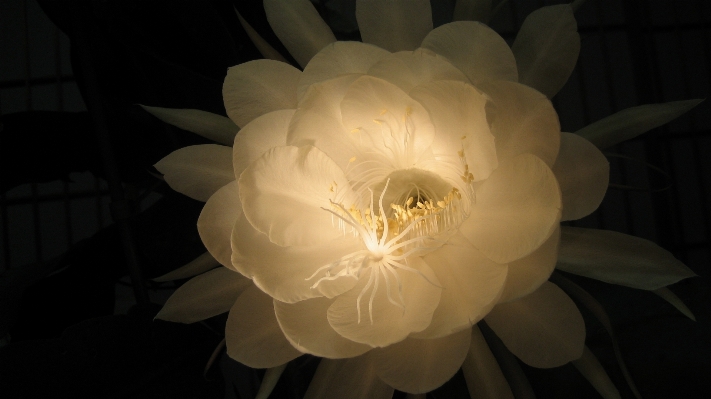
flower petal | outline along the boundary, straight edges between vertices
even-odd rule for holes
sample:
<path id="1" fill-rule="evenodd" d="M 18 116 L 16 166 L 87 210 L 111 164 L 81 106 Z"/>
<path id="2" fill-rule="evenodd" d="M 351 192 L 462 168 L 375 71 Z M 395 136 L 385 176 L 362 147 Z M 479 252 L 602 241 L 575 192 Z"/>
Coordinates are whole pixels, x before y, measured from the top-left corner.
<path id="1" fill-rule="evenodd" d="M 560 228 L 558 227 L 550 237 L 537 249 L 530 254 L 522 258 L 509 263 L 507 279 L 499 302 L 508 302 L 528 295 L 536 290 L 550 277 L 556 266 L 558 251 L 560 240 Z"/>
<path id="2" fill-rule="evenodd" d="M 512 50 L 516 58 L 519 75 L 519 82 L 534 88 L 551 98 L 561 89 L 568 79 L 576 65 L 580 48 L 580 37 L 577 31 L 577 25 L 572 8 L 568 3 L 540 8 L 528 15 L 524 21 L 512 46 Z"/>
<path id="3" fill-rule="evenodd" d="M 274 111 L 260 116 L 248 123 L 235 138 L 232 157 L 233 161 L 234 175 L 238 177 L 247 167 L 247 166 L 260 157 L 267 151 L 274 147 L 286 145 L 286 137 L 289 124 L 295 112 L 293 109 Z"/>
<path id="4" fill-rule="evenodd" d="M 298 147 L 286 146 L 271 149 L 245 169 L 239 179 L 240 195 L 245 216 L 256 229 L 267 235 L 272 242 L 283 246 L 320 244 L 344 235 L 333 223 L 333 215 L 326 210 L 332 207 L 332 202 L 344 204 L 347 208 L 357 201 L 341 169 L 325 154 L 317 148 L 309 146 Z"/>
<path id="5" fill-rule="evenodd" d="M 612 231 L 571 227 L 563 227 L 557 269 L 610 283 L 641 289 L 654 290 L 695 275 L 692 271 L 669 252 L 648 240 Z"/>
<path id="6" fill-rule="evenodd" d="M 332 79 L 347 74 L 364 74 L 369 70 L 371 66 L 390 54 L 389 52 L 376 46 L 360 42 L 342 41 L 337 41 L 326 46 L 309 61 L 300 77 L 298 88 L 298 99 L 301 100 L 308 89 L 312 84 Z"/>
<path id="7" fill-rule="evenodd" d="M 327 310 L 334 300 L 326 298 L 314 298 L 291 304 L 284 303 L 275 300 L 274 303 L 277 319 L 284 334 L 294 347 L 303 352 L 321 357 L 332 358 L 347 358 L 361 355 L 370 350 L 370 346 L 351 341 L 338 334 L 330 325 L 327 318 Z"/>
<path id="8" fill-rule="evenodd" d="M 248 287 L 252 286 L 252 282 L 235 271 L 221 267 L 193 278 L 178 288 L 170 297 L 156 317 L 162 320 L 186 323 L 191 323 L 199 321 L 227 312 L 233 305 L 242 292 Z"/>
<path id="9" fill-rule="evenodd" d="M 496 80 L 503 80 L 518 81 L 518 76 L 515 58 L 509 47 L 502 37 L 490 28 L 482 23 L 470 21 L 459 21 L 440 26 L 429 33 L 422 42 L 422 47 L 429 49 L 449 59 L 453 65 L 460 69 L 475 85 L 485 81 Z"/>
<path id="10" fill-rule="evenodd" d="M 437 276 L 443 289 L 439 304 L 433 315 L 431 324 L 424 331 L 411 335 L 416 338 L 438 338 L 465 329 L 476 323 L 486 315 L 496 303 L 503 289 L 507 273 L 507 267 L 493 262 L 476 249 L 470 246 L 461 246 L 445 244 L 438 249 L 424 256 L 424 261 L 430 266 Z"/>
<path id="11" fill-rule="evenodd" d="M 529 87 L 513 82 L 499 81 L 479 86 L 491 99 L 491 107 L 488 111 L 488 115 L 491 119 L 491 131 L 495 138 L 499 165 L 507 159 L 523 153 L 530 153 L 540 157 L 550 168 L 554 164 L 558 154 L 560 143 L 560 125 L 558 116 L 550 101 L 542 94 Z"/>
<path id="12" fill-rule="evenodd" d="M 200 110 L 192 109 L 174 109 L 139 105 L 145 110 L 164 122 L 168 123 L 181 129 L 189 131 L 224 145 L 232 145 L 235 136 L 240 129 L 233 121 L 224 116 Z"/>
<path id="13" fill-rule="evenodd" d="M 232 229 L 236 221 L 242 214 L 242 209 L 239 197 L 239 187 L 237 181 L 233 181 L 216 192 L 206 203 L 202 210 L 197 222 L 197 226 L 200 237 L 208 252 L 218 261 L 223 265 L 229 268 L 233 268 L 231 258 L 232 254 L 231 243 L 231 239 Z"/>
<path id="14" fill-rule="evenodd" d="M 618 390 L 597 358 L 587 347 L 585 347 L 582 357 L 571 362 L 585 378 L 587 380 L 592 384 L 604 399 L 621 399 L 621 396 Z"/>
<path id="15" fill-rule="evenodd" d="M 468 352 L 471 338 L 471 332 L 469 328 L 456 333 L 438 339 L 420 339 L 410 338 L 382 349 L 376 349 L 367 355 L 372 359 L 377 374 L 384 382 L 398 390 L 410 393 L 425 393 L 433 390 L 445 383 L 459 370 Z"/>
<path id="16" fill-rule="evenodd" d="M 263 4 L 269 24 L 276 35 L 294 58 L 302 67 L 307 65 L 313 56 L 328 44 L 337 41 L 331 30 L 319 15 L 312 3 L 307 0 L 264 0 Z"/>
<path id="17" fill-rule="evenodd" d="M 453 12 L 453 21 L 479 21 L 483 23 L 487 23 L 491 14 L 491 0 L 456 0 Z"/>
<path id="18" fill-rule="evenodd" d="M 432 51 L 427 49 L 420 48 L 414 51 L 403 51 L 391 54 L 377 62 L 368 70 L 368 74 L 385 80 L 401 88 L 404 92 L 409 93 L 411 89 L 418 85 L 437 80 L 455 80 L 469 83 L 469 79 L 458 69 L 443 57 L 438 55 Z"/>
<path id="19" fill-rule="evenodd" d="M 514 399 L 513 393 L 497 361 L 477 325 L 471 329 L 471 341 L 468 354 L 462 365 L 462 370 L 471 398 L 484 399 Z"/>
<path id="20" fill-rule="evenodd" d="M 511 352 L 528 365 L 539 368 L 548 368 L 560 366 L 568 362 L 579 358 L 583 353 L 585 337 L 585 325 L 581 314 L 573 301 L 559 288 L 547 281 L 535 292 L 516 301 L 497 305 L 485 319 L 486 322 Z"/>
<path id="21" fill-rule="evenodd" d="M 441 290 L 437 277 L 426 263 L 417 257 L 409 257 L 407 265 L 420 273 L 400 269 L 398 273 L 402 286 L 402 296 L 404 303 L 404 313 L 401 307 L 396 306 L 389 301 L 383 276 L 377 276 L 381 282 L 373 294 L 373 288 L 364 291 L 373 269 L 362 274 L 358 283 L 351 290 L 340 295 L 328 309 L 328 319 L 331 326 L 340 334 L 348 339 L 375 347 L 384 347 L 404 339 L 412 332 L 422 331 L 429 325 L 434 311 L 439 302 Z M 393 299 L 397 298 L 398 284 L 390 274 L 389 283 Z M 372 324 L 368 304 L 372 294 Z M 363 293 L 360 303 L 360 316 L 357 307 L 358 297 Z"/>
<path id="22" fill-rule="evenodd" d="M 231 151 L 230 147 L 212 144 L 204 144 L 185 147 L 174 151 L 154 165 L 156 169 L 164 175 L 164 179 L 172 189 L 200 201 L 206 201 L 220 188 L 235 180 L 231 164 Z"/>
<path id="23" fill-rule="evenodd" d="M 239 297 L 230 310 L 225 329 L 225 336 L 228 356 L 252 368 L 269 368 L 281 365 L 290 361 L 302 354 L 287 341 L 278 325 L 273 307 L 272 298 L 254 286 L 250 286 Z"/>
<path id="24" fill-rule="evenodd" d="M 588 215 L 597 209 L 603 199 L 608 187 L 610 170 L 609 162 L 597 147 L 582 137 L 571 133 L 561 133 L 561 143 L 558 157 L 552 169 L 561 188 L 563 207 L 561 220 L 576 220 Z"/>
<path id="25" fill-rule="evenodd" d="M 206 252 L 190 262 L 179 268 L 161 276 L 152 279 L 153 281 L 160 282 L 164 282 L 187 278 L 189 278 L 208 271 L 219 266 L 221 264 L 208 252 Z"/>
<path id="26" fill-rule="evenodd" d="M 356 1 L 356 17 L 363 42 L 373 44 L 392 52 L 406 50 L 413 50 L 419 47 L 423 39 L 433 28 L 430 0 L 411 0 L 407 1 Z"/>
<path id="27" fill-rule="evenodd" d="M 248 62 L 229 68 L 223 86 L 223 98 L 227 114 L 238 126 L 243 127 L 248 123 L 259 116 L 276 110 L 297 108 L 296 90 L 301 71 L 286 63 L 272 60 L 261 59 Z"/>
<path id="28" fill-rule="evenodd" d="M 470 216 L 460 225 L 460 231 L 472 244 L 489 258 L 498 263 L 508 263 L 521 258 L 531 253 L 547 240 L 553 232 L 560 220 L 561 206 L 560 190 L 552 172 L 539 158 L 529 154 L 522 154 L 500 165 L 482 185 L 475 192 L 475 203 L 471 206 Z"/>
<path id="29" fill-rule="evenodd" d="M 333 360 L 325 358 L 321 360 L 314 376 L 303 399 L 330 399 L 334 398 L 347 399 L 360 399 L 364 398 L 375 399 L 391 399 L 395 390 L 383 382 L 376 376 L 373 365 L 366 356 L 354 357 L 355 358 Z"/>

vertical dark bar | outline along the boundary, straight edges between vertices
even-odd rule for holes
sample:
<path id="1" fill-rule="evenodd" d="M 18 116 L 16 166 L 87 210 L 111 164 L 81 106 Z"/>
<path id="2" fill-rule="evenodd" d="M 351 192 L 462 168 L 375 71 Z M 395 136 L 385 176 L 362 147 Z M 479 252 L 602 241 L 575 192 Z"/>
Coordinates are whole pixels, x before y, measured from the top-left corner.
<path id="1" fill-rule="evenodd" d="M 9 227 L 7 204 L 6 198 L 4 190 L 0 190 L 0 218 L 2 218 L 2 231 L 3 253 L 2 255 L 4 267 L 0 268 L 0 272 L 11 268 L 11 252 L 9 240 Z M 2 113 L 2 107 L 0 103 L 0 116 Z M 0 135 L 2 131 L 2 127 L 0 125 Z M 3 175 L 0 173 L 0 177 Z"/>
<path id="2" fill-rule="evenodd" d="M 54 31 L 55 78 L 56 78 L 55 86 L 57 99 L 56 110 L 60 112 L 64 111 L 63 86 L 61 79 L 62 72 L 61 67 L 61 45 L 59 28 L 55 26 Z M 63 201 L 65 218 L 67 243 L 68 247 L 72 245 L 73 241 L 72 219 L 71 208 L 71 201 L 69 195 L 69 183 L 64 180 L 62 187 Z"/>

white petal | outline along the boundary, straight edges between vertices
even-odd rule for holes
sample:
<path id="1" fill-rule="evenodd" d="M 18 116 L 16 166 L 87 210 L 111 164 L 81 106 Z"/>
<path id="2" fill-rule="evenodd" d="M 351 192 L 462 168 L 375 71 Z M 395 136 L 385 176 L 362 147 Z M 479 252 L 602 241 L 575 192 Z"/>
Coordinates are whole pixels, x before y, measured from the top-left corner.
<path id="1" fill-rule="evenodd" d="M 345 399 L 360 399 L 364 398 L 375 399 L 391 399 L 395 390 L 383 382 L 376 376 L 373 365 L 366 356 L 354 357 L 355 358 L 333 360 L 329 359 L 322 359 L 303 399 L 330 399 L 334 398 Z"/>
<path id="2" fill-rule="evenodd" d="M 152 279 L 153 281 L 160 282 L 164 282 L 187 278 L 189 278 L 208 271 L 219 266 L 220 264 L 208 251 L 183 266 L 159 277 Z"/>
<path id="3" fill-rule="evenodd" d="M 239 189 L 237 181 L 233 182 L 218 190 L 207 202 L 203 208 L 197 222 L 197 226 L 199 234 L 203 243 L 212 256 L 223 265 L 229 268 L 233 268 L 231 260 L 232 253 L 231 244 L 231 239 L 232 229 L 238 217 L 242 216 L 242 209 L 239 197 Z"/>
<path id="4" fill-rule="evenodd" d="M 491 0 L 457 0 L 454 7 L 453 16 L 453 21 L 463 21 L 467 20 L 472 21 L 478 21 L 483 23 L 487 23 L 491 14 Z"/>
<path id="5" fill-rule="evenodd" d="M 583 352 L 585 337 L 585 327 L 583 319 L 574 302 L 559 288 L 547 281 L 535 292 L 516 301 L 497 305 L 485 319 L 486 322 L 511 352 L 528 365 L 539 368 L 557 367 L 580 357 Z"/>
<path id="6" fill-rule="evenodd" d="M 225 336 L 228 356 L 252 368 L 268 368 L 278 366 L 286 363 L 301 355 L 285 338 L 277 322 L 272 302 L 272 298 L 265 294 L 256 287 L 250 286 L 239 297 L 230 310 L 225 329 Z"/>
<path id="7" fill-rule="evenodd" d="M 438 55 L 430 50 L 421 48 L 414 51 L 404 51 L 391 54 L 376 63 L 368 70 L 368 74 L 385 80 L 401 88 L 404 92 L 409 93 L 411 89 L 421 84 L 438 80 L 455 80 L 469 83 L 469 79 L 459 70 L 443 57 Z"/>
<path id="8" fill-rule="evenodd" d="M 609 162 L 597 147 L 582 137 L 574 134 L 566 133 L 561 133 L 561 143 L 558 157 L 552 169 L 561 188 L 563 207 L 562 220 L 576 220 L 588 215 L 597 209 L 603 199 L 608 187 L 610 170 Z"/>
<path id="9" fill-rule="evenodd" d="M 328 44 L 337 40 L 328 26 L 319 15 L 312 3 L 307 0 L 264 0 L 264 7 L 269 24 L 276 35 L 294 58 L 302 67 L 306 65 L 312 57 Z"/>
<path id="10" fill-rule="evenodd" d="M 235 271 L 221 267 L 207 272 L 191 279 L 176 290 L 155 317 L 162 320 L 186 323 L 191 323 L 199 321 L 227 312 L 233 305 L 242 292 L 248 287 L 252 286 L 252 282 Z"/>
<path id="11" fill-rule="evenodd" d="M 211 144 L 204 145 L 196 145 L 182 148 L 173 152 L 154 165 L 157 170 L 163 174 L 165 180 L 171 188 L 194 199 L 205 202 L 218 190 L 235 179 L 231 163 L 231 147 Z"/>
<path id="12" fill-rule="evenodd" d="M 430 0 L 413 0 L 403 1 L 399 0 L 377 1 L 356 1 L 356 17 L 363 42 L 373 44 L 392 52 L 406 50 L 413 50 L 419 47 L 423 39 L 433 29 Z"/>
<path id="13" fill-rule="evenodd" d="M 516 58 L 519 75 L 519 82 L 534 88 L 549 97 L 553 97 L 564 85 L 575 67 L 580 49 L 580 37 L 577 31 L 577 25 L 572 8 L 568 3 L 540 8 L 528 15 L 524 21 L 512 46 L 512 50 Z"/>
<path id="14" fill-rule="evenodd" d="M 247 124 L 235 138 L 232 157 L 233 161 L 234 175 L 239 177 L 246 167 L 260 157 L 267 151 L 274 147 L 286 145 L 286 137 L 289 124 L 295 112 L 293 109 L 270 112 L 259 117 Z"/>
<path id="15" fill-rule="evenodd" d="M 463 374 L 471 397 L 478 399 L 515 399 L 506 379 L 503 374 L 499 365 L 478 327 L 474 326 L 472 329 L 472 337 L 470 345 L 469 352 L 462 365 Z"/>
<path id="16" fill-rule="evenodd" d="M 282 109 L 295 109 L 297 104 L 296 91 L 298 82 L 301 71 L 286 63 L 272 60 L 261 59 L 248 62 L 229 68 L 223 86 L 223 98 L 227 114 L 238 126 L 243 127 L 252 120 L 266 113 Z"/>
<path id="17" fill-rule="evenodd" d="M 155 107 L 139 105 L 145 110 L 165 122 L 184 130 L 192 132 L 224 145 L 232 145 L 235 136 L 240 129 L 233 121 L 226 117 L 201 110 L 191 109 L 175 109 Z"/>
<path id="18" fill-rule="evenodd" d="M 466 21 L 459 21 L 440 26 L 429 33 L 422 42 L 422 47 L 429 49 L 447 58 L 458 68 L 476 85 L 484 81 L 497 80 L 504 80 L 517 81 L 518 77 L 515 57 L 506 42 L 495 32 L 490 28 L 478 22 Z"/>
<path id="19" fill-rule="evenodd" d="M 376 349 L 367 355 L 371 358 L 378 376 L 387 384 L 401 391 L 412 393 L 424 393 L 434 390 L 450 379 L 460 368 L 468 352 L 471 338 L 470 328 L 457 333 L 435 339 L 420 339 L 410 338 L 382 349 Z"/>
<path id="20" fill-rule="evenodd" d="M 278 61 L 287 62 L 285 58 L 266 41 L 259 34 L 241 15 L 236 8 L 234 8 L 241 26 L 245 31 L 252 42 L 264 58 Z"/>

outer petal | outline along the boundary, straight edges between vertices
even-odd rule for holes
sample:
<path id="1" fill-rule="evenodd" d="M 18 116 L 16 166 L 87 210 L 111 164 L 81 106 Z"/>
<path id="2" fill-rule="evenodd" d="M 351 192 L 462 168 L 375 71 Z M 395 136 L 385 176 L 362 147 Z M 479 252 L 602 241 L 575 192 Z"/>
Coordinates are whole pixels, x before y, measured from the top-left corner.
<path id="1" fill-rule="evenodd" d="M 370 43 L 392 52 L 406 50 L 413 50 L 417 48 L 425 37 L 433 28 L 430 0 L 386 1 L 371 1 L 356 1 L 356 17 L 363 42 Z"/>
<path id="2" fill-rule="evenodd" d="M 603 199 L 609 184 L 610 167 L 607 158 L 591 143 L 578 135 L 567 133 L 561 133 L 561 144 L 558 157 L 552 169 L 561 187 L 563 206 L 562 220 L 576 220 L 588 215 L 597 209 Z"/>
<path id="3" fill-rule="evenodd" d="M 511 352 L 528 365 L 539 368 L 548 368 L 560 366 L 568 362 L 579 358 L 583 354 L 585 335 L 585 325 L 581 314 L 573 301 L 559 288 L 547 281 L 534 293 L 516 301 L 497 305 L 485 319 L 487 323 Z"/>
<path id="4" fill-rule="evenodd" d="M 372 363 L 364 356 L 336 360 L 322 359 L 303 399 L 329 399 L 333 398 L 352 399 L 360 399 L 364 398 L 375 399 L 392 399 L 394 389 L 383 382 L 377 377 Z"/>
<path id="5" fill-rule="evenodd" d="M 370 350 L 370 346 L 351 341 L 338 334 L 329 324 L 327 318 L 327 310 L 334 300 L 326 298 L 315 298 L 290 304 L 274 300 L 274 306 L 277 318 L 284 334 L 294 347 L 303 352 L 309 353 L 316 356 L 330 358 L 346 358 L 360 355 Z"/>
<path id="6" fill-rule="evenodd" d="M 298 91 L 298 97 L 301 101 L 309 86 L 316 83 L 332 79 L 347 74 L 363 74 L 367 72 L 371 66 L 390 54 L 389 52 L 376 46 L 360 42 L 338 41 L 328 45 L 312 58 L 306 66 L 299 80 Z"/>
<path id="7" fill-rule="evenodd" d="M 252 286 L 252 282 L 235 271 L 220 267 L 220 268 L 207 272 L 191 279 L 176 290 L 170 297 L 156 317 L 163 320 L 185 323 L 191 323 L 203 320 L 227 312 L 232 307 L 239 296 L 247 287 Z"/>
<path id="8" fill-rule="evenodd" d="M 237 181 L 233 181 L 216 192 L 206 203 L 198 219 L 197 225 L 199 234 L 203 243 L 211 255 L 223 265 L 229 268 L 233 268 L 231 260 L 232 252 L 230 241 L 232 229 L 236 221 L 242 214 L 242 209 L 239 197 L 239 189 Z"/>
<path id="9" fill-rule="evenodd" d="M 328 44 L 337 40 L 328 26 L 319 15 L 312 3 L 307 0 L 264 0 L 264 8 L 271 28 L 290 53 L 302 67 L 306 65 L 312 57 Z"/>
<path id="10" fill-rule="evenodd" d="M 243 127 L 249 122 L 259 116 L 275 110 L 296 108 L 296 89 L 301 71 L 286 63 L 272 60 L 262 59 L 248 62 L 229 68 L 223 86 L 223 97 L 227 114 L 238 126 Z"/>
<path id="11" fill-rule="evenodd" d="M 259 117 L 247 124 L 235 138 L 234 142 L 232 155 L 234 172 L 234 176 L 239 177 L 242 172 L 247 168 L 247 166 L 260 157 L 267 151 L 274 147 L 286 145 L 286 136 L 289 124 L 295 112 L 293 109 L 270 112 Z"/>
<path id="12" fill-rule="evenodd" d="M 550 237 L 540 247 L 530 254 L 509 264 L 507 279 L 503 292 L 499 301 L 506 302 L 520 298 L 530 294 L 536 290 L 549 278 L 556 266 L 558 252 L 560 240 L 560 228 L 558 227 Z"/>
<path id="13" fill-rule="evenodd" d="M 163 275 L 152 279 L 153 281 L 160 282 L 164 282 L 193 277 L 197 275 L 211 270 L 219 266 L 220 264 L 209 252 L 205 252 L 190 262 L 181 267 Z"/>
<path id="14" fill-rule="evenodd" d="M 384 347 L 402 340 L 412 332 L 422 331 L 429 325 L 433 313 L 439 302 L 441 290 L 438 279 L 427 264 L 418 257 L 409 257 L 408 262 L 410 267 L 419 271 L 422 275 L 401 269 L 398 273 L 402 284 L 402 294 L 405 310 L 392 304 L 388 300 L 383 276 L 378 277 L 381 282 L 375 292 L 372 309 L 372 324 L 369 314 L 369 301 L 374 289 L 364 290 L 372 271 L 362 274 L 358 283 L 354 288 L 338 297 L 328 309 L 328 319 L 331 326 L 340 334 L 348 339 L 375 347 Z M 389 283 L 393 298 L 397 298 L 398 285 L 390 274 Z M 357 306 L 358 296 L 364 292 L 361 300 L 359 317 Z"/>
<path id="15" fill-rule="evenodd" d="M 447 58 L 458 68 L 476 85 L 484 81 L 497 80 L 503 80 L 518 81 L 518 76 L 515 58 L 508 45 L 497 33 L 482 23 L 469 21 L 459 21 L 443 25 L 431 31 L 423 40 L 422 47 L 429 49 Z"/>
<path id="16" fill-rule="evenodd" d="M 411 89 L 418 85 L 437 80 L 453 80 L 465 82 L 469 82 L 468 78 L 458 69 L 443 57 L 438 55 L 430 50 L 421 48 L 414 51 L 405 51 L 394 53 L 384 58 L 375 64 L 368 70 L 368 74 L 385 80 L 401 88 L 404 92 L 409 93 Z"/>
<path id="17" fill-rule="evenodd" d="M 472 206 L 469 218 L 462 223 L 459 230 L 473 245 L 488 257 L 498 263 L 508 263 L 531 253 L 547 240 L 553 232 L 560 219 L 561 209 L 560 191 L 552 171 L 538 158 L 529 154 L 522 154 L 499 166 L 477 190 L 475 194 L 476 201 Z"/>
<path id="18" fill-rule="evenodd" d="M 377 374 L 387 384 L 401 391 L 412 393 L 426 393 L 440 386 L 450 379 L 460 368 L 468 352 L 471 339 L 471 332 L 469 328 L 457 333 L 436 339 L 418 339 L 410 338 L 382 349 L 375 349 L 368 355 L 373 363 Z"/>
<path id="19" fill-rule="evenodd" d="M 173 152 L 154 165 L 156 169 L 163 174 L 165 180 L 174 190 L 200 201 L 207 201 L 215 192 L 235 179 L 234 173 L 232 171 L 230 155 L 231 149 L 225 146 L 210 144 L 196 145 L 182 148 Z"/>
<path id="20" fill-rule="evenodd" d="M 497 264 L 485 257 L 481 252 L 470 246 L 445 245 L 424 257 L 425 262 L 431 267 L 437 276 L 443 288 L 439 304 L 433 315 L 431 324 L 423 332 L 412 334 L 418 338 L 435 338 L 445 336 L 454 332 L 466 329 L 477 322 L 487 314 L 496 303 L 506 281 L 507 269 L 506 265 Z"/>
<path id="21" fill-rule="evenodd" d="M 479 21 L 483 23 L 487 23 L 491 14 L 491 0 L 456 0 L 453 12 L 453 21 L 461 21 L 466 20 L 475 21 Z"/>
<path id="22" fill-rule="evenodd" d="M 249 166 L 241 175 L 239 180 L 240 194 L 245 215 L 255 228 L 268 236 L 271 241 L 281 246 L 300 245 L 317 245 L 339 237 L 344 234 L 333 224 L 333 215 L 325 210 L 332 208 L 331 201 L 343 204 L 347 208 L 356 202 L 348 181 L 339 167 L 325 154 L 316 148 L 309 146 L 298 147 L 286 146 L 271 149 Z"/>
<path id="23" fill-rule="evenodd" d="M 498 160 L 500 164 L 507 159 L 523 153 L 530 153 L 539 157 L 550 167 L 554 164 L 559 151 L 560 141 L 560 125 L 557 113 L 548 99 L 540 93 L 526 86 L 513 82 L 505 82 L 501 81 L 486 84 L 479 87 L 491 98 L 492 108 L 488 111 L 491 119 L 491 131 L 496 141 Z"/>
<path id="24" fill-rule="evenodd" d="M 235 136 L 239 130 L 238 126 L 228 118 L 223 116 L 200 110 L 192 109 L 174 109 L 139 105 L 145 110 L 161 120 L 172 125 L 184 130 L 190 131 L 209 139 L 225 145 L 231 145 Z"/>
<path id="25" fill-rule="evenodd" d="M 462 365 L 463 374 L 471 397 L 479 399 L 514 399 L 512 391 L 497 361 L 477 325 L 472 328 L 472 337 L 470 345 L 469 352 Z"/>
<path id="26" fill-rule="evenodd" d="M 285 338 L 276 320 L 272 302 L 272 298 L 262 292 L 256 287 L 252 286 L 246 289 L 239 297 L 230 311 L 225 330 L 227 354 L 234 359 L 252 368 L 268 368 L 278 366 L 288 362 L 301 355 Z"/>

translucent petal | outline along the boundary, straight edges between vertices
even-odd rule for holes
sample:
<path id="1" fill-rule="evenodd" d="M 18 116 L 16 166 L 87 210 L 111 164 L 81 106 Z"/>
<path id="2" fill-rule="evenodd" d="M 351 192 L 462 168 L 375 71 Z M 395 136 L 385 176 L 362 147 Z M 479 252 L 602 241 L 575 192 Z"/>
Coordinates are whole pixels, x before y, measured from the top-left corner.
<path id="1" fill-rule="evenodd" d="M 571 227 L 563 227 L 557 268 L 564 271 L 607 282 L 640 289 L 654 290 L 674 283 L 686 278 L 696 276 L 693 272 L 669 252 L 648 240 L 612 231 Z"/>
<path id="2" fill-rule="evenodd" d="M 370 346 L 351 341 L 338 334 L 330 325 L 327 318 L 327 310 L 334 300 L 321 297 L 288 304 L 274 300 L 274 306 L 279 323 L 287 339 L 300 351 L 321 357 L 332 358 L 346 358 L 360 355 L 370 350 Z"/>
<path id="3" fill-rule="evenodd" d="M 272 60 L 260 59 L 237 65 L 228 69 L 223 86 L 223 98 L 227 114 L 238 126 L 243 127 L 257 117 L 270 112 L 282 109 L 295 109 L 297 104 L 296 91 L 301 71 L 286 63 Z"/>
<path id="4" fill-rule="evenodd" d="M 187 278 L 206 272 L 219 266 L 220 264 L 208 251 L 183 266 L 159 277 L 152 279 L 153 281 L 160 282 L 164 282 Z"/>
<path id="5" fill-rule="evenodd" d="M 574 134 L 566 133 L 561 133 L 561 142 L 558 157 L 552 169 L 561 188 L 563 207 L 562 220 L 576 220 L 588 215 L 597 209 L 603 199 L 609 184 L 610 167 L 607 158 L 591 143 L 582 137 Z"/>
<path id="6" fill-rule="evenodd" d="M 497 305 L 485 318 L 486 322 L 511 352 L 528 365 L 539 368 L 548 368 L 560 366 L 570 361 L 580 358 L 583 352 L 585 337 L 585 327 L 583 319 L 574 302 L 559 288 L 547 281 L 535 292 L 516 301 Z"/>
<path id="7" fill-rule="evenodd" d="M 586 346 L 583 353 L 583 354 L 580 358 L 572 361 L 572 363 L 578 370 L 595 388 L 604 399 L 620 399 L 621 395 L 608 375 L 605 370 L 596 357 Z"/>
<path id="8" fill-rule="evenodd" d="M 194 199 L 205 202 L 220 188 L 235 180 L 231 164 L 231 148 L 226 146 L 209 144 L 184 147 L 174 151 L 154 165 L 157 170 L 163 174 L 165 180 L 171 188 Z"/>
<path id="9" fill-rule="evenodd" d="M 424 393 L 434 390 L 450 379 L 460 368 L 468 352 L 471 338 L 471 332 L 469 328 L 456 333 L 438 339 L 420 339 L 410 338 L 382 349 L 375 349 L 367 355 L 371 357 L 377 374 L 384 382 L 398 390 L 410 393 Z"/>
<path id="10" fill-rule="evenodd" d="M 459 21 L 440 26 L 429 33 L 422 42 L 422 47 L 430 50 L 449 59 L 452 64 L 458 68 L 476 85 L 484 81 L 497 80 L 503 80 L 518 81 L 518 76 L 515 58 L 506 42 L 494 31 L 482 23 L 469 21 Z"/>
<path id="11" fill-rule="evenodd" d="M 478 21 L 483 23 L 487 23 L 491 14 L 491 0 L 456 0 L 453 13 L 453 21 Z"/>
<path id="12" fill-rule="evenodd" d="M 368 70 L 368 74 L 385 80 L 396 85 L 405 92 L 409 93 L 411 89 L 418 85 L 437 80 L 453 80 L 465 82 L 469 82 L 468 78 L 458 69 L 443 57 L 438 55 L 430 50 L 421 48 L 414 51 L 405 51 L 394 53 L 384 58 L 375 64 Z"/>
<path id="13" fill-rule="evenodd" d="M 366 356 L 353 357 L 355 358 L 333 360 L 325 358 L 321 360 L 314 376 L 303 399 L 330 399 L 334 398 L 345 399 L 360 399 L 364 398 L 375 399 L 391 399 L 395 390 L 383 382 L 376 376 L 373 365 Z"/>
<path id="14" fill-rule="evenodd" d="M 184 130 L 192 132 L 224 145 L 232 145 L 235 136 L 240 129 L 233 121 L 226 117 L 201 110 L 191 109 L 174 109 L 139 105 L 145 110 L 161 120 L 172 125 Z"/>
<path id="15" fill-rule="evenodd" d="M 409 257 L 407 265 L 420 273 L 400 269 L 398 273 L 402 284 L 402 296 L 404 303 L 404 310 L 390 302 L 387 295 L 386 283 L 383 276 L 379 276 L 380 282 L 373 298 L 372 315 L 372 324 L 370 319 L 369 304 L 373 289 L 364 290 L 370 276 L 371 271 L 364 271 L 355 287 L 337 298 L 328 310 L 328 320 L 332 327 L 340 334 L 348 339 L 375 347 L 384 347 L 404 339 L 411 333 L 424 330 L 430 323 L 433 313 L 439 302 L 441 290 L 439 281 L 428 265 L 418 257 Z M 389 277 L 391 296 L 395 300 L 399 300 L 398 285 L 391 273 Z M 357 300 L 361 292 L 365 292 L 361 299 L 360 308 L 360 323 L 357 307 Z"/>
<path id="16" fill-rule="evenodd" d="M 239 189 L 237 181 L 234 181 L 217 191 L 206 203 L 198 219 L 197 226 L 199 234 L 203 243 L 212 256 L 223 265 L 229 268 L 233 268 L 231 260 L 232 253 L 231 244 L 230 245 L 232 229 L 238 217 L 242 216 L 242 209 L 239 197 Z"/>
<path id="17" fill-rule="evenodd" d="M 524 21 L 512 46 L 512 50 L 516 58 L 519 75 L 519 82 L 534 88 L 551 98 L 561 89 L 568 79 L 576 65 L 580 48 L 580 37 L 577 31 L 577 25 L 572 8 L 568 3 L 540 8 L 528 15 Z"/>
<path id="18" fill-rule="evenodd" d="M 302 67 L 307 65 L 313 56 L 328 44 L 337 41 L 331 30 L 319 15 L 312 3 L 307 0 L 264 0 L 264 7 L 269 24 L 276 35 L 294 58 Z"/>
<path id="19" fill-rule="evenodd" d="M 178 288 L 170 297 L 156 317 L 162 320 L 186 323 L 191 323 L 203 320 L 229 311 L 239 296 L 247 287 L 252 286 L 252 282 L 235 271 L 221 267 L 193 278 Z"/>
<path id="20" fill-rule="evenodd" d="M 287 341 L 278 325 L 275 314 L 271 297 L 261 291 L 257 287 L 251 286 L 241 294 L 230 310 L 225 329 L 225 334 L 227 353 L 230 357 L 252 368 L 269 368 L 281 365 L 290 361 L 302 354 Z"/>
<path id="21" fill-rule="evenodd" d="M 561 212 L 560 191 L 552 171 L 538 158 L 529 154 L 523 154 L 501 164 L 475 192 L 476 200 L 471 209 L 469 218 L 464 221 L 460 227 L 462 234 L 478 249 L 489 258 L 498 263 L 508 263 L 530 254 L 548 239 L 558 224 Z"/>
<path id="22" fill-rule="evenodd" d="M 462 365 L 462 370 L 471 398 L 482 399 L 515 399 L 506 379 L 503 374 L 497 361 L 478 327 L 474 326 L 471 331 L 471 341 L 468 354 Z"/>
<path id="23" fill-rule="evenodd" d="M 286 145 L 286 137 L 289 124 L 295 112 L 293 109 L 270 112 L 255 119 L 246 125 L 237 136 L 234 141 L 232 157 L 235 176 L 239 177 L 246 167 L 260 157 L 268 150 L 274 147 Z"/>
<path id="24" fill-rule="evenodd" d="M 429 0 L 411 0 L 407 1 L 356 1 L 356 17 L 363 42 L 373 44 L 392 52 L 406 50 L 413 50 L 419 47 L 423 39 L 433 29 L 431 9 Z"/>

